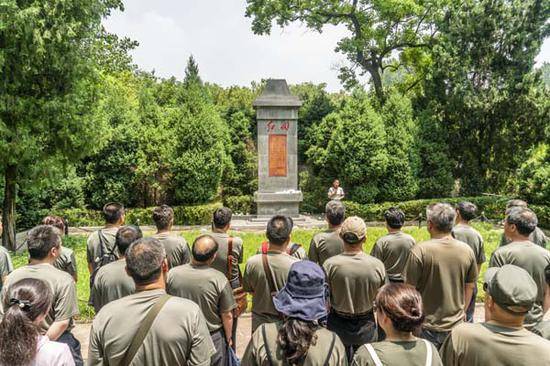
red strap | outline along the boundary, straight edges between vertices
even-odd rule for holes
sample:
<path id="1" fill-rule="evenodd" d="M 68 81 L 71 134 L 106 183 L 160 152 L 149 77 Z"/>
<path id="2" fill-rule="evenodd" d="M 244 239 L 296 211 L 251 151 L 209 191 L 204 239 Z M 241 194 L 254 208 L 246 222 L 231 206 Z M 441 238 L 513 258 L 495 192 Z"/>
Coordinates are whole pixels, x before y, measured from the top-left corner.
<path id="1" fill-rule="evenodd" d="M 268 252 L 268 242 L 266 241 L 262 243 L 261 248 L 261 253 L 263 254 L 267 254 Z"/>

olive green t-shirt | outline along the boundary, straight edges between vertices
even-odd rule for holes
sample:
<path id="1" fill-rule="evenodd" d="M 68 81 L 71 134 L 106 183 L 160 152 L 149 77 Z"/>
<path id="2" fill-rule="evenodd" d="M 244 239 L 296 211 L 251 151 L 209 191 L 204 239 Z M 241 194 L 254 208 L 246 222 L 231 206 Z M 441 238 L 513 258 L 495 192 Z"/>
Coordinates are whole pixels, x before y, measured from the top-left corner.
<path id="1" fill-rule="evenodd" d="M 539 335 L 547 340 L 550 340 L 550 320 L 546 320 L 539 323 L 535 325 L 531 331 L 536 334 Z"/>
<path id="2" fill-rule="evenodd" d="M 198 305 L 189 300 L 176 297 L 171 297 L 166 303 L 156 318 L 131 364 L 135 366 L 141 365 L 202 366 L 210 365 L 211 358 L 215 351 L 204 317 Z M 159 298 L 165 294 L 164 290 L 157 289 L 133 294 L 107 304 L 96 316 L 93 322 L 89 340 L 88 366 L 95 366 L 106 365 L 115 366 L 119 365 L 138 330 L 139 325 L 143 322 L 148 312 L 154 305 Z"/>
<path id="3" fill-rule="evenodd" d="M 253 297 L 252 304 L 252 331 L 254 332 L 258 326 L 264 323 L 274 322 L 280 319 L 278 313 L 273 304 L 272 298 L 267 278 L 263 266 L 261 254 L 257 254 L 248 259 L 243 279 L 243 285 L 244 291 L 252 293 Z M 276 251 L 268 251 L 267 255 L 269 264 L 275 283 L 276 291 L 282 289 L 286 283 L 288 275 L 291 265 L 299 260 L 284 253 Z"/>
<path id="4" fill-rule="evenodd" d="M 183 237 L 171 232 L 164 232 L 153 235 L 152 237 L 160 241 L 163 245 L 165 249 L 169 267 L 170 268 L 189 263 L 190 261 L 190 251 L 186 241 Z"/>
<path id="5" fill-rule="evenodd" d="M 517 330 L 503 327 L 488 323 L 477 323 L 475 324 L 462 324 L 456 327 L 447 338 L 440 349 L 441 358 L 446 366 L 486 366 L 490 365 L 507 366 L 550 366 L 550 342 L 524 329 Z"/>
<path id="6" fill-rule="evenodd" d="M 223 273 L 227 278 L 228 270 L 228 241 L 229 235 L 225 233 L 212 232 L 208 234 L 214 238 L 218 245 L 218 249 L 216 257 L 211 267 Z M 231 280 L 230 281 L 233 288 L 238 287 L 239 275 L 239 263 L 243 263 L 243 242 L 241 238 L 237 237 L 233 237 L 233 244 L 232 249 L 233 255 Z"/>
<path id="7" fill-rule="evenodd" d="M 534 231 L 529 235 L 529 241 L 545 249 L 549 240 L 549 239 L 545 234 L 540 228 L 536 227 Z M 503 232 L 501 235 L 501 240 L 499 246 L 501 247 L 510 244 L 512 241 L 507 238 Z"/>
<path id="8" fill-rule="evenodd" d="M 91 295 L 91 300 L 96 313 L 104 306 L 108 303 L 134 293 L 135 291 L 135 284 L 133 280 L 126 272 L 126 259 L 121 259 L 103 266 L 98 271 L 93 286 Z"/>
<path id="9" fill-rule="evenodd" d="M 56 268 L 67 273 L 73 277 L 77 274 L 77 267 L 75 255 L 73 250 L 69 248 L 62 246 L 61 248 L 61 252 L 59 256 L 53 264 L 55 268 Z"/>
<path id="10" fill-rule="evenodd" d="M 525 326 L 529 327 L 541 321 L 544 315 L 542 310 L 547 285 L 545 279 L 545 269 L 550 263 L 550 252 L 528 241 L 522 241 L 520 242 L 513 242 L 497 249 L 493 254 L 491 258 L 489 267 L 501 267 L 506 264 L 513 264 L 526 270 L 531 276 L 537 285 L 538 291 L 535 303 L 527 315 L 524 322 Z"/>
<path id="11" fill-rule="evenodd" d="M 403 365 L 412 366 L 426 366 L 427 352 L 426 343 L 422 340 L 418 339 L 413 341 L 402 341 L 398 342 L 390 341 L 377 342 L 371 344 L 382 364 L 388 366 L 399 366 Z M 353 359 L 352 366 L 376 366 L 372 358 L 365 345 L 362 345 L 356 352 Z M 443 366 L 442 362 L 437 349 L 431 342 L 429 345 L 432 350 L 432 366 Z"/>
<path id="12" fill-rule="evenodd" d="M 8 250 L 4 247 L 0 245 L 0 291 L 2 290 L 3 284 L 3 279 L 10 274 L 13 270 L 13 266 L 12 262 L 11 257 Z"/>
<path id="13" fill-rule="evenodd" d="M 277 340 L 278 333 L 281 323 L 272 323 L 263 325 L 255 331 L 245 351 L 242 361 L 242 366 L 286 366 L 285 358 L 282 350 L 279 346 Z M 310 346 L 302 366 L 311 366 L 324 365 L 328 357 L 326 365 L 333 366 L 343 366 L 348 365 L 344 346 L 340 340 L 335 334 L 324 328 L 319 328 L 314 335 L 317 337 L 315 344 Z M 266 348 L 266 343 L 270 353 L 273 363 L 269 364 Z M 334 338 L 334 345 L 331 352 L 330 347 Z M 266 342 L 264 342 L 263 331 L 265 327 L 265 338 Z"/>
<path id="14" fill-rule="evenodd" d="M 464 291 L 466 283 L 475 283 L 478 275 L 476 262 L 473 250 L 466 244 L 455 239 L 442 238 L 426 241 L 415 245 L 411 251 L 405 271 L 405 279 L 407 283 L 413 285 L 421 293 L 426 321 L 423 327 L 435 331 L 448 331 L 464 320 Z"/>
<path id="15" fill-rule="evenodd" d="M 212 333 L 219 330 L 223 325 L 221 317 L 221 313 L 230 311 L 236 308 L 236 303 L 234 299 L 232 289 L 226 277 L 220 272 L 206 265 L 198 266 L 190 264 L 186 264 L 170 270 L 167 281 L 167 292 L 172 295 L 188 299 L 198 304 L 206 320 L 209 331 Z"/>
<path id="16" fill-rule="evenodd" d="M 379 288 L 385 284 L 386 280 L 386 274 L 384 266 L 380 260 L 362 252 L 355 254 L 348 254 L 344 253 L 330 258 L 323 265 L 327 278 L 331 293 L 331 307 L 338 312 L 349 314 L 363 314 L 372 310 L 374 299 Z"/>
<path id="17" fill-rule="evenodd" d="M 107 227 L 94 232 L 88 237 L 87 242 L 87 261 L 92 264 L 95 270 L 95 263 L 99 260 L 100 252 L 100 242 L 99 231 L 101 231 L 105 239 L 106 243 L 103 243 L 103 253 L 106 254 L 110 253 L 111 251 L 118 256 L 119 254 L 115 244 L 116 237 L 119 227 Z"/>
<path id="18" fill-rule="evenodd" d="M 372 249 L 371 255 L 381 260 L 385 267 L 389 279 L 397 281 L 403 281 L 403 272 L 409 256 L 410 251 L 416 243 L 413 237 L 405 233 L 398 231 L 399 232 L 390 233 L 378 239 Z"/>
<path id="19" fill-rule="evenodd" d="M 308 259 L 307 254 L 303 246 L 297 243 L 292 243 L 288 244 L 286 253 L 295 258 L 299 260 L 306 260 Z M 269 244 L 266 241 L 265 243 L 260 246 L 257 251 L 256 254 L 261 254 L 262 252 L 262 247 Z"/>
<path id="20" fill-rule="evenodd" d="M 343 242 L 339 235 L 339 230 L 328 229 L 327 231 L 316 234 L 312 239 L 310 244 L 308 256 L 311 261 L 313 261 L 322 266 L 326 260 L 343 252 Z"/>
<path id="21" fill-rule="evenodd" d="M 75 283 L 72 277 L 65 272 L 59 270 L 49 264 L 37 264 L 35 265 L 27 265 L 19 268 L 14 271 L 7 277 L 5 285 L 2 292 L 5 293 L 9 286 L 23 279 L 31 278 L 41 280 L 47 283 L 52 290 L 53 294 L 52 306 L 44 321 L 40 326 L 44 334 L 53 323 L 70 319 L 68 330 L 72 330 L 73 324 L 72 317 L 79 315 Z"/>
<path id="22" fill-rule="evenodd" d="M 454 238 L 467 244 L 471 247 L 474 252 L 477 264 L 480 265 L 486 261 L 484 250 L 484 244 L 483 239 L 480 233 L 474 228 L 468 225 L 458 224 L 452 230 L 452 235 Z"/>

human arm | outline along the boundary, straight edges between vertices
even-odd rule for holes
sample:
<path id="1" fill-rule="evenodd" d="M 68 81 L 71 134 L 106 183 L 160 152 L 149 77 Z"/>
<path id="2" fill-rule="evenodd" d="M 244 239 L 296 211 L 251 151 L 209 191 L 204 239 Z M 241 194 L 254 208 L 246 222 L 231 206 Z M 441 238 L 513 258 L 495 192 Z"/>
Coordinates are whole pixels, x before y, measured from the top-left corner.
<path id="1" fill-rule="evenodd" d="M 318 264 L 319 264 L 319 260 L 318 249 L 316 244 L 315 237 L 311 239 L 309 248 L 308 253 L 309 260 L 310 260 Z"/>
<path id="2" fill-rule="evenodd" d="M 464 311 L 466 312 L 472 299 L 473 293 L 474 293 L 474 289 L 476 285 L 475 281 L 474 283 L 465 283 L 464 294 Z"/>
<path id="3" fill-rule="evenodd" d="M 228 312 L 223 312 L 221 313 L 221 317 L 225 334 L 226 335 L 226 339 L 229 346 L 232 346 L 233 342 L 232 338 L 233 316 L 233 312 L 231 311 L 226 311 Z"/>
<path id="4" fill-rule="evenodd" d="M 70 319 L 64 319 L 66 320 L 57 321 L 53 322 L 46 333 L 46 335 L 50 340 L 55 341 L 66 331 L 70 323 Z"/>
<path id="5" fill-rule="evenodd" d="M 78 282 L 78 274 L 76 258 L 74 254 L 74 252 L 72 252 L 70 258 L 71 261 L 69 265 L 69 271 L 75 282 Z"/>
<path id="6" fill-rule="evenodd" d="M 211 338 L 204 316 L 197 305 L 196 309 L 196 313 L 193 325 L 191 329 L 191 343 L 189 347 L 188 365 L 203 366 L 210 365 L 211 357 L 217 352 Z"/>
<path id="7" fill-rule="evenodd" d="M 95 319 L 90 331 L 89 342 L 88 354 L 87 359 L 87 366 L 100 366 L 104 365 L 103 360 L 103 351 L 102 347 L 103 347 L 102 341 L 100 338 L 100 332 L 95 330 L 97 327 L 96 321 Z"/>

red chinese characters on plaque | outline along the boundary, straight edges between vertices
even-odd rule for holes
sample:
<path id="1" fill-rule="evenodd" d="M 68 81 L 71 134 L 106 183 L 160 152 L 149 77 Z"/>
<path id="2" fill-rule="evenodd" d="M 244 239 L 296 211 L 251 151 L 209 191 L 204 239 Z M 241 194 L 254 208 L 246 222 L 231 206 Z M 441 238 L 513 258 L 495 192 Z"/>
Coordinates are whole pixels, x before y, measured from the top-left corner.
<path id="1" fill-rule="evenodd" d="M 269 164 L 269 177 L 287 177 L 287 134 L 270 134 L 268 142 L 269 146 L 268 156 Z"/>

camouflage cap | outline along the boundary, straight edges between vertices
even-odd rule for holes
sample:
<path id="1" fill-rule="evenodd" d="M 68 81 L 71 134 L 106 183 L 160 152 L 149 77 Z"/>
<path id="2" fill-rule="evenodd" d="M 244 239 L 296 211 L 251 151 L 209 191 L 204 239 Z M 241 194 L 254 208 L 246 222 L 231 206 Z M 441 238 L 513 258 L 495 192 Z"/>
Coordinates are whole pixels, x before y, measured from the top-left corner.
<path id="1" fill-rule="evenodd" d="M 364 221 L 360 218 L 356 216 L 353 216 L 346 219 L 342 225 L 340 231 L 340 236 L 344 242 L 350 244 L 354 244 L 358 243 L 363 240 L 366 236 L 366 225 Z"/>
<path id="2" fill-rule="evenodd" d="M 484 290 L 489 293 L 495 302 L 501 307 L 513 313 L 527 313 L 532 307 L 537 297 L 538 290 L 536 284 L 527 271 L 517 266 L 508 264 L 501 267 L 492 267 L 487 270 L 484 276 Z"/>

